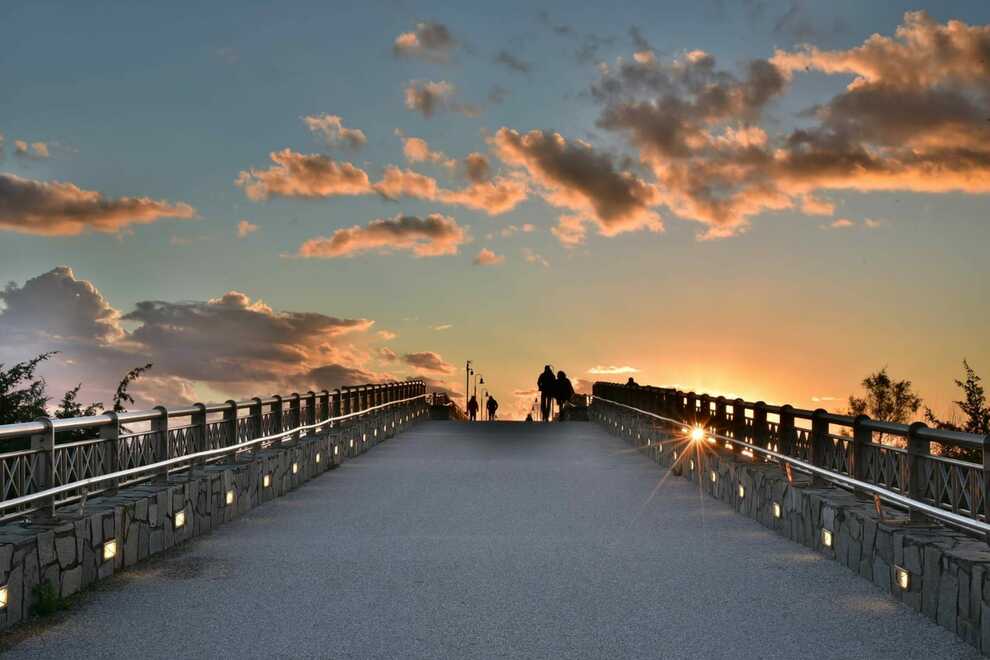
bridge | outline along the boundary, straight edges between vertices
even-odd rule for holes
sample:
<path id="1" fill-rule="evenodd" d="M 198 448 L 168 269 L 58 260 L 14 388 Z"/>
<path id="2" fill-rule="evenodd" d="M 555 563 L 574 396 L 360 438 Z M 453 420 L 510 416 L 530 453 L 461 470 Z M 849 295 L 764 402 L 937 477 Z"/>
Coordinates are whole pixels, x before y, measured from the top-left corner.
<path id="1" fill-rule="evenodd" d="M 413 381 L 334 391 L 0 427 L 0 440 L 18 448 L 0 455 L 0 624 L 0 648 L 12 657 L 142 656 L 297 657 L 805 657 L 976 658 L 989 646 L 990 570 L 982 465 L 971 461 L 988 440 L 963 434 L 657 388 L 596 383 L 588 422 L 542 423 L 439 421 L 423 382 Z M 48 601 L 66 599 L 69 609 L 41 619 L 28 616 Z"/>

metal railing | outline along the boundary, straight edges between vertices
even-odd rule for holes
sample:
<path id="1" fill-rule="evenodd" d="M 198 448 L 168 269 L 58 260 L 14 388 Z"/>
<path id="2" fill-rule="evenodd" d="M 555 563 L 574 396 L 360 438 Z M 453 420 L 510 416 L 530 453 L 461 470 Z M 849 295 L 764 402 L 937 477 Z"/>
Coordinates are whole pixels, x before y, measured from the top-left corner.
<path id="1" fill-rule="evenodd" d="M 420 379 L 403 382 L 346 387 L 335 390 L 272 397 L 169 409 L 162 405 L 150 410 L 62 419 L 43 418 L 35 421 L 0 426 L 0 449 L 6 444 L 28 444 L 28 448 L 0 453 L 0 521 L 39 511 L 52 512 L 55 507 L 94 494 L 114 491 L 121 486 L 169 474 L 194 466 L 225 460 L 241 452 L 272 447 L 286 441 L 339 429 L 357 429 L 375 416 L 390 415 L 393 427 L 423 412 L 427 386 Z M 377 436 L 377 423 L 372 432 Z"/>
<path id="2" fill-rule="evenodd" d="M 602 406 L 609 406 L 622 415 L 644 418 L 668 430 L 685 442 L 681 429 L 699 427 L 705 429 L 705 440 L 724 450 L 744 453 L 749 460 L 790 463 L 795 470 L 811 475 L 817 482 L 827 482 L 855 491 L 878 495 L 893 506 L 909 511 L 913 521 L 933 519 L 986 536 L 990 533 L 990 499 L 985 467 L 990 459 L 990 437 L 930 428 L 921 422 L 905 425 L 832 413 L 823 409 L 811 410 L 707 395 L 655 387 L 598 382 L 593 385 L 593 407 L 599 406 L 597 417 L 602 418 Z M 982 464 L 933 453 L 933 448 L 942 452 L 955 451 L 982 457 Z"/>

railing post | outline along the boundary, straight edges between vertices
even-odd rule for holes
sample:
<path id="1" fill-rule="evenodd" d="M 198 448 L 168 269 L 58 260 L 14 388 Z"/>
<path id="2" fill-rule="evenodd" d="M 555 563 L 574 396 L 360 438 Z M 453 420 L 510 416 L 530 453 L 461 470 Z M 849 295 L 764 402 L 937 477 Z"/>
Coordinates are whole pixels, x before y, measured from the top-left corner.
<path id="1" fill-rule="evenodd" d="M 754 438 L 747 438 L 746 411 L 745 401 L 741 398 L 736 398 L 733 402 L 733 434 L 736 439 L 741 441 L 750 442 L 755 439 L 755 428 L 754 431 Z M 753 452 L 753 458 L 758 459 L 757 453 Z M 753 441 L 752 444 L 757 444 Z"/>
<path id="2" fill-rule="evenodd" d="M 229 431 L 228 440 L 225 446 L 234 446 L 239 444 L 238 431 L 238 405 L 236 401 L 232 400 L 228 400 L 224 403 L 226 407 L 223 412 L 223 420 L 228 425 Z"/>
<path id="3" fill-rule="evenodd" d="M 688 392 L 681 400 L 684 406 L 684 411 L 681 420 L 689 425 L 696 423 L 697 409 L 697 398 L 694 392 Z"/>
<path id="4" fill-rule="evenodd" d="M 44 433 L 31 436 L 31 449 L 41 455 L 39 459 L 35 464 L 35 471 L 33 477 L 37 490 L 42 491 L 55 487 L 57 483 L 57 477 L 55 461 L 55 443 L 54 426 L 52 420 L 47 417 L 40 417 L 35 420 L 45 425 Z M 46 517 L 54 517 L 55 505 L 55 496 L 47 496 L 42 501 L 43 506 L 41 510 Z M 26 494 L 27 488 L 27 483 L 23 483 L 22 488 Z"/>
<path id="5" fill-rule="evenodd" d="M 794 409 L 790 404 L 786 404 L 780 407 L 778 429 L 781 453 L 787 456 L 794 457 L 794 452 L 795 424 Z"/>
<path id="6" fill-rule="evenodd" d="M 100 437 L 105 444 L 103 469 L 105 474 L 110 474 L 117 471 L 121 468 L 120 463 L 120 447 L 119 443 L 120 427 L 118 416 L 116 412 L 111 411 L 105 414 L 110 416 L 113 421 L 109 424 L 104 425 L 100 427 Z M 109 491 L 111 495 L 115 495 L 118 491 L 119 479 L 114 479 L 109 482 Z"/>
<path id="7" fill-rule="evenodd" d="M 911 499 L 917 501 L 922 501 L 926 487 L 925 470 L 925 464 L 930 454 L 930 442 L 923 438 L 919 437 L 918 433 L 921 429 L 928 428 L 924 422 L 914 422 L 909 426 L 908 435 L 908 455 L 907 468 L 909 472 L 907 481 L 901 481 L 908 484 L 908 493 Z M 910 521 L 915 522 L 922 522 L 926 520 L 926 516 L 914 508 L 910 508 Z"/>
<path id="8" fill-rule="evenodd" d="M 151 420 L 151 429 L 158 436 L 159 442 L 159 452 L 160 460 L 167 460 L 172 458 L 171 445 L 169 438 L 169 420 L 168 411 L 165 406 L 156 406 L 154 409 L 160 414 Z M 159 475 L 167 480 L 168 476 L 168 466 L 161 468 Z"/>
<path id="9" fill-rule="evenodd" d="M 300 395 L 296 392 L 291 394 L 289 402 L 290 410 L 290 418 L 288 428 L 296 428 L 301 425 L 301 414 Z M 291 435 L 292 440 L 298 441 L 301 435 L 300 431 L 297 431 Z"/>
<path id="10" fill-rule="evenodd" d="M 282 395 L 273 395 L 275 401 L 270 404 L 270 408 L 271 418 L 268 435 L 280 434 L 283 430 L 283 424 L 284 408 Z M 280 438 L 278 442 L 280 442 L 285 438 Z"/>
<path id="11" fill-rule="evenodd" d="M 758 401 L 753 405 L 752 443 L 760 447 L 767 449 L 769 444 L 769 432 L 766 403 L 762 401 Z M 758 455 L 753 458 L 759 458 Z"/>
<path id="12" fill-rule="evenodd" d="M 866 422 L 870 419 L 866 414 L 861 414 L 855 417 L 853 424 L 853 451 L 852 456 L 853 464 L 850 470 L 851 475 L 856 479 L 862 481 L 867 481 L 868 475 L 867 462 L 866 457 L 873 439 L 873 435 L 871 430 L 865 426 Z"/>
<path id="13" fill-rule="evenodd" d="M 341 389 L 334 389 L 332 401 L 331 416 L 335 418 L 342 415 L 342 396 Z"/>
<path id="14" fill-rule="evenodd" d="M 197 429 L 194 436 L 195 440 L 193 449 L 193 453 L 204 451 L 207 447 L 207 417 L 205 404 L 200 403 L 193 404 L 197 411 L 191 415 L 191 424 Z M 196 466 L 204 463 L 203 458 L 198 458 L 193 461 Z"/>
<path id="15" fill-rule="evenodd" d="M 321 422 L 328 420 L 331 415 L 330 408 L 330 392 L 324 388 L 318 395 L 319 404 L 318 405 L 317 419 Z M 323 430 L 326 431 L 325 424 Z"/>
<path id="16" fill-rule="evenodd" d="M 716 407 L 714 416 L 716 421 L 715 425 L 717 428 L 719 433 L 723 433 L 727 435 L 730 429 L 727 416 L 726 399 L 722 396 L 718 396 L 715 400 Z M 709 402 L 709 415 L 710 413 L 710 400 Z"/>
<path id="17" fill-rule="evenodd" d="M 827 448 L 829 424 L 824 417 L 827 413 L 825 409 L 819 408 L 812 413 L 811 445 L 810 449 L 812 465 L 825 468 L 825 459 Z M 826 482 L 820 477 L 814 474 L 813 479 L 813 485 L 818 486 L 823 486 Z"/>
<path id="18" fill-rule="evenodd" d="M 258 397 L 253 397 L 252 404 L 249 409 L 249 413 L 253 421 L 251 425 L 252 431 L 251 440 L 259 438 L 263 436 L 264 428 L 263 416 L 264 417 L 262 398 Z"/>
<path id="19" fill-rule="evenodd" d="M 983 510 L 985 520 L 990 520 L 990 478 L 986 478 L 990 473 L 990 433 L 983 438 L 982 454 L 983 460 L 983 472 L 984 476 L 983 483 Z M 990 544 L 990 532 L 985 537 L 986 542 Z"/>

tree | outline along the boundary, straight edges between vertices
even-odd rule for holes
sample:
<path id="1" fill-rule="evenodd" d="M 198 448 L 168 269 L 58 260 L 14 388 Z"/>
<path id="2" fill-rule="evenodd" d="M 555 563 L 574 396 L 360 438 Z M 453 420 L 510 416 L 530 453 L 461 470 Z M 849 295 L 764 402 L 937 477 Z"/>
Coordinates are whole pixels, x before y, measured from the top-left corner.
<path id="1" fill-rule="evenodd" d="M 47 415 L 46 405 L 49 399 L 46 392 L 46 384 L 43 378 L 35 378 L 35 371 L 40 363 L 49 359 L 58 352 L 47 352 L 39 355 L 32 359 L 13 365 L 10 369 L 4 370 L 4 365 L 0 363 L 0 424 L 9 424 L 30 421 Z"/>
<path id="2" fill-rule="evenodd" d="M 953 401 L 963 414 L 963 420 L 960 425 L 951 420 L 940 420 L 929 407 L 925 407 L 925 420 L 935 428 L 985 435 L 990 435 L 990 410 L 980 378 L 964 358 L 963 365 L 966 375 L 965 382 L 955 378 L 956 385 L 963 390 L 963 399 Z M 947 456 L 982 463 L 982 450 L 942 445 L 940 454 Z"/>
<path id="3" fill-rule="evenodd" d="M 912 416 L 921 407 L 922 399 L 913 392 L 911 380 L 892 381 L 885 367 L 862 380 L 862 386 L 866 391 L 866 395 L 861 398 L 850 395 L 849 400 L 849 414 L 854 416 L 864 414 L 876 420 L 903 424 L 909 422 Z"/>
<path id="4" fill-rule="evenodd" d="M 118 386 L 113 400 L 114 402 L 113 411 L 117 413 L 126 412 L 125 404 L 134 404 L 134 399 L 128 392 L 129 386 L 140 377 L 143 373 L 152 368 L 153 364 L 149 363 L 143 366 L 131 369 L 123 378 Z"/>
<path id="5" fill-rule="evenodd" d="M 55 418 L 63 419 L 76 417 L 96 415 L 103 411 L 103 406 L 101 402 L 96 402 L 85 407 L 77 401 L 78 394 L 82 386 L 81 382 L 74 388 L 65 393 L 54 413 Z"/>

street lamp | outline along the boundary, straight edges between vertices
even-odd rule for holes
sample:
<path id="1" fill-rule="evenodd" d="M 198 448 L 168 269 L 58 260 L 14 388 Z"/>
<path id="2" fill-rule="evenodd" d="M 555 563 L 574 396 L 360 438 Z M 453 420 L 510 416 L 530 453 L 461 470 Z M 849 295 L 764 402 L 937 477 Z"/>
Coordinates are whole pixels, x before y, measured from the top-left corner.
<path id="1" fill-rule="evenodd" d="M 467 359 L 465 367 L 466 380 L 465 389 L 465 411 L 466 413 L 467 405 L 470 393 L 470 376 L 474 373 L 471 367 L 472 361 Z"/>

